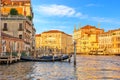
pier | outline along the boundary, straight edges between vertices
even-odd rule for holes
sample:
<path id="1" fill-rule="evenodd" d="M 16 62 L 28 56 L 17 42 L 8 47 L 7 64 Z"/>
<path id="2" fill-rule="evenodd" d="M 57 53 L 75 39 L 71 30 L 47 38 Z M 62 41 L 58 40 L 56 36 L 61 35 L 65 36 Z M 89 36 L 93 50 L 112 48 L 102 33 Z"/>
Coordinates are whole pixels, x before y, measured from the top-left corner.
<path id="1" fill-rule="evenodd" d="M 14 63 L 20 61 L 20 57 L 18 56 L 14 56 L 10 55 L 12 56 L 0 56 L 0 64 L 9 64 Z"/>

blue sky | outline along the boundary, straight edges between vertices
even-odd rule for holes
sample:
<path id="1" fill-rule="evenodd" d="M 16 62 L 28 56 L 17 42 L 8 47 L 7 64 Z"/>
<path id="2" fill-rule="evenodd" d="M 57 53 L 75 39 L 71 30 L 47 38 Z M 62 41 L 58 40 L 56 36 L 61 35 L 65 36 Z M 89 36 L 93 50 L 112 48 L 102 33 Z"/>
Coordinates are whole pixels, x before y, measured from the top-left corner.
<path id="1" fill-rule="evenodd" d="M 98 27 L 98 24 L 100 24 L 100 28 L 104 29 L 105 31 L 113 29 L 117 29 L 120 28 L 120 9 L 119 11 L 120 5 L 119 6 L 120 0 L 31 0 L 32 2 L 32 6 L 34 14 L 34 26 L 36 29 L 36 33 L 43 33 L 41 32 L 46 31 L 56 29 L 64 32 L 69 34 L 73 34 L 74 25 L 76 25 L 77 28 L 82 27 L 86 25 L 90 25 Z"/>

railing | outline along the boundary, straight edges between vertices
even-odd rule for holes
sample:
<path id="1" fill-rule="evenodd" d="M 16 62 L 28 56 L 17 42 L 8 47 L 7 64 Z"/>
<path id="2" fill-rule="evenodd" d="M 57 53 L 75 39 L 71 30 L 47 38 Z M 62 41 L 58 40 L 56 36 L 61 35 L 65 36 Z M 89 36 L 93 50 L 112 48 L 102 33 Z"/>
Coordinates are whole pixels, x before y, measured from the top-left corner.
<path id="1" fill-rule="evenodd" d="M 12 16 L 14 15 L 10 15 L 8 16 L 1 16 L 1 19 L 4 20 L 27 20 L 32 26 L 32 21 L 27 18 L 29 17 L 18 15 L 16 15 Z"/>
<path id="2" fill-rule="evenodd" d="M 23 29 L 19 28 L 18 31 L 23 31 Z"/>
<path id="3" fill-rule="evenodd" d="M 3 28 L 3 31 L 8 31 L 8 29 L 7 28 Z"/>

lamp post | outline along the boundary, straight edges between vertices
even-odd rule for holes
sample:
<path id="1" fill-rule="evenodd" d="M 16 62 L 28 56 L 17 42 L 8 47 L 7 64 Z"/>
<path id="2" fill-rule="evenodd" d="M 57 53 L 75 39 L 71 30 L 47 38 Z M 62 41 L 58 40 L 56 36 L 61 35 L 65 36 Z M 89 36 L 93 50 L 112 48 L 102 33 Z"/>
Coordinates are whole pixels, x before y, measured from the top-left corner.
<path id="1" fill-rule="evenodd" d="M 73 40 L 74 48 L 74 66 L 76 66 L 76 42 L 77 41 Z"/>

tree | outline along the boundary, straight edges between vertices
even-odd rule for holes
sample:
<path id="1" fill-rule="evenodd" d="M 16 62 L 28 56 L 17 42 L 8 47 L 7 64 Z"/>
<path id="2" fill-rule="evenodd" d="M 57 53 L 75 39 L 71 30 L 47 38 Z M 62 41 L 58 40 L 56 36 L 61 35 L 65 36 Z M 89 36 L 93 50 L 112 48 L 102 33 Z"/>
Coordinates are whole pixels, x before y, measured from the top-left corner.
<path id="1" fill-rule="evenodd" d="M 32 20 L 32 16 L 28 16 L 26 17 L 30 20 Z"/>
<path id="2" fill-rule="evenodd" d="M 10 11 L 10 15 L 18 15 L 18 11 L 14 8 L 13 7 Z"/>

